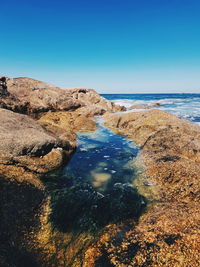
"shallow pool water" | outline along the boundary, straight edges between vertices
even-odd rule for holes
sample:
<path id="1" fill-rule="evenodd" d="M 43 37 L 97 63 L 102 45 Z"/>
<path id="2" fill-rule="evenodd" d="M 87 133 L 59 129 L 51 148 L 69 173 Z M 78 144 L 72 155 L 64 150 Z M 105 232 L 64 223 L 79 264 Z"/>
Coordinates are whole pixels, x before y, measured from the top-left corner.
<path id="1" fill-rule="evenodd" d="M 134 176 L 134 170 L 130 163 L 137 155 L 138 149 L 133 142 L 119 135 L 112 132 L 108 129 L 104 127 L 101 123 L 98 123 L 98 128 L 95 132 L 91 133 L 78 133 L 77 150 L 68 164 L 62 171 L 62 175 L 63 174 L 76 177 L 84 181 L 88 182 L 95 188 L 100 192 L 105 192 L 109 190 L 115 183 L 132 183 Z"/>
<path id="2" fill-rule="evenodd" d="M 48 175 L 43 179 L 51 196 L 51 210 L 50 219 L 56 228 L 64 232 L 73 231 L 94 231 L 110 223 L 116 223 L 129 218 L 138 218 L 144 210 L 146 203 L 146 198 L 139 194 L 137 190 L 133 185 L 133 181 L 136 176 L 134 168 L 132 163 L 138 152 L 138 148 L 129 139 L 114 133 L 102 125 L 101 121 L 97 121 L 98 128 L 95 132 L 89 133 L 78 133 L 77 145 L 77 149 L 71 159 L 65 167 L 60 170 Z"/>

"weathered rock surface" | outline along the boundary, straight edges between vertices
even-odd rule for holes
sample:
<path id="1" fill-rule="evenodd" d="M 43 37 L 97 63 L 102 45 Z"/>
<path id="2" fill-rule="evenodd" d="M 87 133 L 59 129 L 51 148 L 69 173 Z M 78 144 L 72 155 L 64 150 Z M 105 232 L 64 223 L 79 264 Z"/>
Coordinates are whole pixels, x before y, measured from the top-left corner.
<path id="1" fill-rule="evenodd" d="M 18 112 L 35 116 L 40 116 L 41 113 L 49 111 L 75 110 L 77 108 L 85 106 L 90 108 L 90 110 L 95 109 L 99 109 L 100 113 L 108 111 L 121 111 L 126 109 L 109 101 L 102 97 L 92 89 L 61 89 L 58 87 L 39 81 L 29 78 L 24 77 L 18 78 L 12 78 L 2 77 L 3 81 L 1 87 L 0 98 L 3 94 L 1 93 L 4 89 L 4 97 L 7 91 L 7 98 L 1 99 L 1 107 L 13 110 Z"/>
<path id="2" fill-rule="evenodd" d="M 0 149 L 0 213 L 1 217 L 0 230 L 0 266 L 18 266 L 23 267 L 28 266 L 53 266 L 47 262 L 46 248 L 45 247 L 46 243 L 50 244 L 51 248 L 56 250 L 54 240 L 50 240 L 52 230 L 48 220 L 50 198 L 43 184 L 39 178 L 43 174 L 56 169 L 62 165 L 69 157 L 75 148 L 76 135 L 65 124 L 50 131 L 34 120 L 26 115 L 19 114 L 5 109 L 0 109 L 0 134 L 1 138 Z"/>
<path id="3" fill-rule="evenodd" d="M 96 129 L 96 125 L 91 118 L 96 115 L 101 115 L 107 111 L 120 111 L 124 108 L 115 105 L 109 101 L 99 96 L 94 90 L 88 89 L 74 89 L 64 90 L 42 82 L 27 78 L 19 78 L 13 79 L 0 77 L 0 134 L 1 138 L 0 151 L 0 208 L 1 212 L 0 235 L 0 265 L 3 266 L 51 266 L 60 264 L 64 267 L 67 257 L 58 255 L 58 247 L 60 247 L 59 253 L 66 253 L 64 247 L 67 242 L 71 242 L 68 235 L 53 230 L 48 218 L 50 211 L 50 197 L 40 179 L 42 175 L 58 168 L 66 161 L 75 149 L 76 131 L 91 131 Z M 40 119 L 36 121 L 25 115 L 19 113 L 27 114 Z"/>
<path id="4" fill-rule="evenodd" d="M 159 110 L 151 110 L 149 111 L 138 112 L 119 114 L 111 114 L 107 113 L 104 117 L 106 122 L 104 123 L 109 127 L 115 128 L 121 132 L 121 133 L 126 134 L 131 136 L 137 144 L 143 146 L 150 141 L 150 138 L 154 138 L 160 131 L 165 129 L 169 130 L 172 129 L 178 133 L 182 133 L 181 139 L 174 143 L 177 147 L 177 142 L 182 143 L 184 139 L 185 134 L 189 139 L 189 136 L 195 140 L 196 138 L 199 139 L 199 131 L 200 127 L 196 124 L 191 123 L 172 114 Z M 166 133 L 165 137 L 168 142 L 172 141 Z M 167 149 L 172 149 L 176 150 L 177 148 L 174 149 L 173 146 L 168 145 Z M 190 145 L 188 143 L 188 148 Z"/>
<path id="5" fill-rule="evenodd" d="M 54 229 L 48 219 L 50 212 L 50 196 L 39 177 L 44 173 L 57 169 L 69 156 L 75 150 L 76 131 L 94 130 L 96 126 L 91 117 L 101 115 L 108 111 L 121 111 L 125 108 L 117 106 L 101 97 L 94 91 L 90 89 L 72 89 L 64 90 L 29 78 L 5 79 L 0 77 L 0 106 L 6 109 L 0 108 L 0 134 L 1 138 L 0 151 L 0 208 L 1 212 L 0 235 L 0 266 L 46 266 L 86 266 L 178 266 L 199 266 L 200 258 L 199 232 L 200 218 L 199 212 L 200 208 L 199 200 L 200 196 L 199 184 L 200 162 L 200 130 L 198 126 L 167 113 L 157 110 L 150 110 L 142 112 L 121 114 L 105 113 L 105 124 L 110 128 L 134 140 L 141 148 L 141 152 L 136 162 L 146 169 L 136 184 L 143 195 L 147 194 L 146 187 L 151 191 L 150 205 L 146 213 L 142 215 L 137 223 L 132 220 L 125 221 L 120 224 L 110 224 L 101 232 L 95 234 L 87 233 L 66 233 Z M 38 122 L 25 115 L 17 114 L 16 112 L 39 116 Z"/>
<path id="6" fill-rule="evenodd" d="M 60 112 L 49 112 L 43 115 L 38 121 L 40 124 L 44 125 L 47 129 L 55 131 L 58 133 L 66 133 L 66 130 L 70 131 L 73 135 L 74 132 L 87 131 L 92 131 L 96 130 L 96 124 L 93 120 L 93 119 L 89 117 L 89 118 L 84 115 L 81 108 L 81 110 L 77 110 L 72 112 L 58 111 Z"/>
<path id="7" fill-rule="evenodd" d="M 110 226 L 110 235 L 108 232 L 102 236 L 96 247 L 88 250 L 86 254 L 86 261 L 90 262 L 91 267 L 98 263 L 104 263 L 106 254 L 106 261 L 116 266 L 198 266 L 200 259 L 199 255 L 200 249 L 199 241 L 200 209 L 200 183 L 199 179 L 200 167 L 200 127 L 173 115 L 159 110 L 152 110 L 137 113 L 117 114 L 105 114 L 105 125 L 122 134 L 127 135 L 137 143 L 142 149 L 140 154 L 137 160 L 140 165 L 144 166 L 145 172 L 140 178 L 140 189 L 145 196 L 145 191 L 144 187 L 148 184 L 153 195 L 150 200 L 158 202 L 150 205 L 148 210 L 140 219 L 137 225 L 131 224 L 129 230 L 125 223 L 118 227 Z"/>
<path id="8" fill-rule="evenodd" d="M 117 129 L 120 133 L 128 135 L 142 148 L 141 154 L 147 168 L 147 173 L 155 183 L 159 184 L 165 197 L 181 199 L 186 201 L 199 196 L 199 183 L 198 174 L 200 166 L 200 127 L 169 113 L 158 110 L 153 110 L 149 111 L 121 114 L 109 114 L 105 116 L 106 124 L 111 127 Z"/>
<path id="9" fill-rule="evenodd" d="M 57 264 L 57 245 L 60 246 L 55 241 L 59 235 L 51 233 L 52 229 L 48 219 L 50 198 L 46 190 L 39 177 L 43 174 L 58 168 L 66 161 L 75 149 L 76 131 L 96 129 L 96 125 L 91 118 L 86 117 L 83 113 L 83 110 L 71 112 L 64 111 L 56 112 L 49 112 L 36 121 L 26 115 L 19 114 L 6 109 L 0 108 L 0 134 L 1 138 L 0 151 L 0 186 L 1 190 L 0 197 L 1 222 L 0 227 L 0 265 L 5 267 L 14 265 L 22 267 L 28 265 L 35 266 L 52 266 L 53 263 Z M 63 240 L 62 247 L 70 239 L 61 234 Z M 55 251 L 56 255 L 52 256 L 50 251 Z M 16 222 L 16 227 L 13 226 L 13 222 Z"/>
<path id="10" fill-rule="evenodd" d="M 110 101 L 100 96 L 99 95 L 99 94 L 92 89 L 70 89 L 66 91 L 74 98 L 79 100 L 81 102 L 81 106 L 89 108 L 90 110 L 95 109 L 101 109 L 100 116 L 103 110 L 103 112 L 107 111 L 112 112 L 124 111 L 126 110 L 125 107 L 117 105 Z"/>
<path id="11" fill-rule="evenodd" d="M 47 132 L 40 124 L 36 122 L 32 119 L 25 115 L 15 113 L 11 111 L 3 109 L 0 109 L 0 133 L 1 137 L 0 150 L 0 173 L 6 172 L 9 167 L 14 168 L 21 167 L 33 172 L 40 173 L 45 173 L 53 170 L 61 166 L 66 158 L 74 149 L 71 143 L 68 141 L 63 142 L 62 138 L 56 135 L 51 132 Z"/>
<path id="12" fill-rule="evenodd" d="M 45 112 L 49 110 L 66 110 L 75 109 L 81 106 L 79 101 L 74 100 L 71 96 L 61 89 L 52 85 L 39 81 L 29 78 L 8 78 L 6 79 L 8 91 L 14 96 L 22 102 L 28 103 L 28 114 Z"/>

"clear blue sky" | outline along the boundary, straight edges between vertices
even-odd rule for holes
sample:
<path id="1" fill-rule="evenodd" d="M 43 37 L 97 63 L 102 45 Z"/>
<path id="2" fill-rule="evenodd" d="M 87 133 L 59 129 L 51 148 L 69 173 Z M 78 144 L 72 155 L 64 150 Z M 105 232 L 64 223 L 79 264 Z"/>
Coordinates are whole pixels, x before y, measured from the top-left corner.
<path id="1" fill-rule="evenodd" d="M 13 77 L 26 76 L 53 83 L 62 87 L 88 87 L 93 88 L 102 93 L 109 93 L 174 92 L 193 92 L 200 93 L 200 0 L 70 0 L 25 0 L 1 0 L 0 35 L 0 74 Z"/>

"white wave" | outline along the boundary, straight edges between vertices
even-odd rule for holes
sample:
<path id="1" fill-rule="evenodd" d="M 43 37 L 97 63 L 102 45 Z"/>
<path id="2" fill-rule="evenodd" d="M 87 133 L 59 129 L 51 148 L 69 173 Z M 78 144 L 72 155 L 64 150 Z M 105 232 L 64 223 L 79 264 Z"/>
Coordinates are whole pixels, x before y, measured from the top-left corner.
<path id="1" fill-rule="evenodd" d="M 127 108 L 129 108 L 133 105 L 143 105 L 148 106 L 158 103 L 162 105 L 164 105 L 169 104 L 167 105 L 173 104 L 177 101 L 180 101 L 180 99 L 175 99 L 173 102 L 173 99 L 167 99 L 155 100 L 157 99 L 153 100 L 140 100 L 124 99 L 120 99 L 116 100 L 111 100 L 115 103 L 119 105 L 124 106 Z"/>
<path id="2" fill-rule="evenodd" d="M 114 100 L 115 103 L 121 105 L 126 106 L 124 107 L 129 108 L 133 105 L 141 105 L 150 106 L 156 103 L 162 104 L 160 105 L 162 106 L 158 107 L 158 108 L 164 111 L 172 113 L 178 116 L 186 119 L 191 121 L 195 121 L 196 119 L 200 117 L 200 98 L 188 98 L 184 99 L 180 98 L 168 99 L 163 98 L 163 99 L 142 100 L 122 99 Z M 135 112 L 144 111 L 144 109 L 134 109 L 136 110 L 131 110 L 131 112 Z M 129 111 L 126 112 L 130 112 L 130 109 Z"/>
<path id="3" fill-rule="evenodd" d="M 162 105 L 182 105 L 186 104 L 193 103 L 197 105 L 199 105 L 200 101 L 200 98 L 185 99 L 179 98 L 164 99 L 166 98 L 162 99 L 146 100 L 139 100 L 127 99 L 123 99 L 111 100 L 117 104 L 122 105 L 126 107 L 131 107 L 129 106 L 137 104 L 142 105 L 151 105 L 157 103 L 161 104 Z"/>
<path id="4" fill-rule="evenodd" d="M 121 99 L 117 100 L 111 100 L 116 104 L 121 106 L 125 106 L 127 108 L 131 107 L 136 101 L 134 100 L 124 99 Z"/>

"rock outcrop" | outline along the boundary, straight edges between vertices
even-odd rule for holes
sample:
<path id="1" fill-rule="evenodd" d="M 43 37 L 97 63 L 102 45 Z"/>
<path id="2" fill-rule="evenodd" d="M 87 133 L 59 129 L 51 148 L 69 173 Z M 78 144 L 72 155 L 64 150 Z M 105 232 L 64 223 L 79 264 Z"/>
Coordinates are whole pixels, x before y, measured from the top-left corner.
<path id="1" fill-rule="evenodd" d="M 87 259 L 90 262 L 91 266 L 95 266 L 96 262 L 103 262 L 105 253 L 108 252 L 107 261 L 116 266 L 198 266 L 199 262 L 199 236 L 200 184 L 199 180 L 200 166 L 200 127 L 176 116 L 159 110 L 152 110 L 143 112 L 120 114 L 105 114 L 105 124 L 113 130 L 125 135 L 134 140 L 142 149 L 136 163 L 144 167 L 144 172 L 135 183 L 144 196 L 148 191 L 152 192 L 148 196 L 151 203 L 147 211 L 141 218 L 137 225 L 133 225 L 126 231 L 126 225 L 122 223 L 121 227 L 111 227 L 110 232 L 101 238 L 96 247 L 88 250 Z M 116 239 L 123 233 L 124 238 L 119 239 L 116 243 Z"/>
<path id="2" fill-rule="evenodd" d="M 78 132 L 85 131 L 83 132 L 89 131 L 93 131 L 97 129 L 96 124 L 93 119 L 89 117 L 89 118 L 84 115 L 85 114 L 78 110 L 71 112 L 59 111 L 61 112 L 49 112 L 43 115 L 38 121 L 39 123 L 43 125 L 48 129 L 57 133 L 66 133 L 66 129 L 73 134 L 74 132 Z"/>
<path id="3" fill-rule="evenodd" d="M 0 266 L 17 266 L 24 267 L 28 265 L 36 267 L 45 266 L 52 266 L 53 262 L 57 263 L 57 257 L 50 254 L 46 255 L 46 250 L 57 250 L 55 240 L 58 236 L 53 236 L 51 225 L 49 223 L 50 197 L 40 178 L 44 174 L 59 168 L 63 163 L 67 161 L 75 149 L 76 131 L 81 130 L 86 127 L 94 131 L 96 125 L 92 120 L 81 115 L 79 119 L 79 114 L 64 111 L 60 112 L 48 113 L 38 122 L 27 116 L 5 109 L 0 109 L 0 134 L 1 138 L 0 151 L 0 209 L 1 213 L 0 234 Z M 54 258 L 48 260 L 49 255 Z M 46 249 L 47 244 L 51 247 Z"/>
<path id="4" fill-rule="evenodd" d="M 199 256 L 200 192 L 199 176 L 200 170 L 200 127 L 173 115 L 159 110 L 150 110 L 141 112 L 125 113 L 114 113 L 125 109 L 101 97 L 93 89 L 70 89 L 64 90 L 48 84 L 28 78 L 19 78 L 13 79 L 0 77 L 0 134 L 1 138 L 0 149 L 0 209 L 1 213 L 0 234 L 0 266 L 32 266 L 36 267 L 69 266 L 171 266 L 199 266 Z M 57 169 L 68 159 L 75 149 L 76 131 L 92 131 L 97 128 L 92 116 L 105 114 L 105 125 L 123 135 L 133 140 L 142 149 L 134 164 L 145 170 L 135 182 L 140 194 L 148 198 L 150 202 L 147 210 L 137 222 L 131 219 L 116 224 L 112 223 L 105 227 L 103 231 L 94 234 L 85 232 L 75 233 L 54 229 L 50 221 L 52 196 L 45 185 L 44 180 L 53 179 L 49 174 L 44 179 L 44 174 Z M 79 201 L 76 208 L 73 212 L 78 213 L 86 194 L 93 210 L 93 197 L 101 198 L 101 194 L 95 193 L 91 199 L 87 186 L 82 192 L 77 185 L 71 187 L 77 192 L 76 196 Z M 59 188 L 54 188 L 59 207 L 66 203 L 64 196 L 69 192 L 63 188 L 63 183 L 72 183 L 72 179 L 63 178 Z M 59 218 L 69 218 L 58 209 L 62 216 L 55 217 L 61 223 Z M 73 208 L 70 198 L 67 194 L 69 205 L 68 209 Z M 29 114 L 34 118 L 24 115 L 19 113 Z M 84 223 L 80 217 L 79 224 Z M 99 212 L 95 216 L 102 216 Z M 85 215 L 85 210 L 80 211 Z"/>
<path id="5" fill-rule="evenodd" d="M 57 255 L 53 256 L 49 251 L 57 251 L 57 243 L 53 243 L 58 239 L 58 233 L 53 234 L 52 227 L 49 223 L 48 218 L 50 207 L 50 197 L 40 178 L 46 173 L 58 169 L 62 164 L 68 160 L 75 149 L 76 131 L 92 131 L 97 128 L 92 116 L 101 115 L 107 111 L 119 111 L 125 109 L 105 99 L 99 95 L 92 89 L 75 89 L 63 90 L 57 87 L 35 80 L 28 78 L 18 78 L 14 79 L 5 77 L 0 77 L 0 134 L 1 138 L 0 151 L 0 185 L 1 189 L 0 198 L 1 221 L 0 228 L 0 266 L 27 266 L 28 264 L 32 266 L 52 266 L 54 261 L 56 265 L 58 261 Z M 61 234 L 64 240 L 62 246 L 69 238 Z M 13 221 L 17 223 L 13 227 Z M 40 118 L 38 121 L 33 119 Z M 49 256 L 53 258 L 48 260 Z"/>
<path id="6" fill-rule="evenodd" d="M 1 107 L 5 108 L 21 113 L 30 115 L 34 117 L 39 117 L 43 112 L 52 111 L 63 111 L 74 110 L 80 107 L 86 107 L 92 109 L 99 110 L 98 113 L 103 113 L 107 111 L 111 112 L 114 111 L 121 111 L 126 109 L 109 101 L 102 97 L 92 89 L 61 89 L 58 87 L 39 81 L 29 78 L 24 77 L 18 78 L 13 78 L 1 77 L 1 84 L 0 97 L 4 96 L 4 99 L 1 99 L 0 103 Z"/>
<path id="7" fill-rule="evenodd" d="M 19 167 L 35 173 L 44 173 L 59 168 L 74 149 L 74 145 L 65 139 L 63 140 L 62 136 L 55 135 L 52 130 L 50 133 L 46 130 L 38 123 L 32 119 L 25 115 L 15 113 L 11 111 L 3 109 L 0 109 L 0 133 L 1 137 L 0 150 L 0 173 L 2 174 L 10 169 Z"/>
<path id="8" fill-rule="evenodd" d="M 75 100 L 67 94 L 61 89 L 52 85 L 32 79 L 28 78 L 6 78 L 8 92 L 24 103 L 27 103 L 28 107 L 27 112 L 29 114 L 39 114 L 43 112 L 46 112 L 50 110 L 54 111 L 59 110 L 70 110 L 75 109 L 81 106 L 79 102 Z"/>
<path id="9" fill-rule="evenodd" d="M 151 180 L 159 185 L 164 197 L 170 199 L 180 200 L 186 202 L 199 197 L 199 181 L 198 176 L 200 165 L 200 129 L 199 125 L 190 122 L 177 117 L 177 116 L 158 110 L 152 110 L 143 112 L 120 114 L 109 114 L 105 115 L 106 125 L 118 131 L 122 134 L 126 134 L 138 144 L 142 149 L 141 156 L 147 167 L 147 172 Z"/>
<path id="10" fill-rule="evenodd" d="M 82 107 L 86 107 L 90 109 L 90 110 L 95 109 L 99 109 L 100 114 L 106 112 L 106 111 L 111 112 L 125 111 L 126 110 L 125 107 L 117 105 L 110 101 L 102 97 L 96 92 L 92 89 L 78 89 L 74 88 L 76 89 L 70 89 L 66 90 L 66 93 L 72 96 L 73 99 L 78 99 L 76 100 L 80 101 Z"/>

